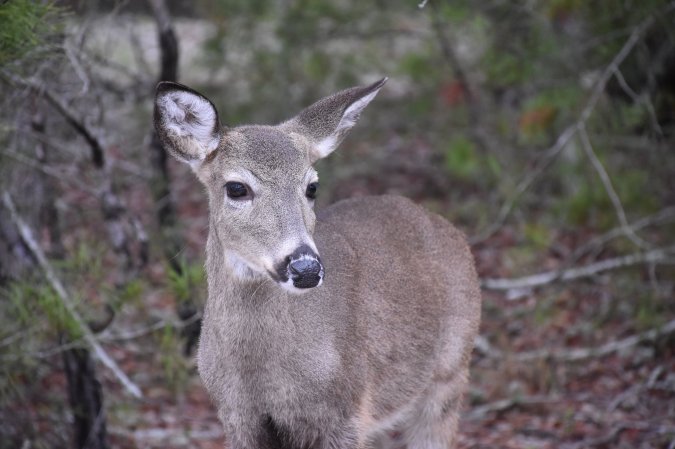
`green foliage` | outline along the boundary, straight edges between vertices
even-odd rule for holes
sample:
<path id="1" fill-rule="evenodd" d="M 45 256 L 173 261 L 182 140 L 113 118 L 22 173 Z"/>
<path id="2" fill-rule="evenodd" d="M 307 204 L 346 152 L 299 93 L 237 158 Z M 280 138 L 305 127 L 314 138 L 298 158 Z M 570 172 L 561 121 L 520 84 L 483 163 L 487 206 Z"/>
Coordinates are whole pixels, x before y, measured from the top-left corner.
<path id="1" fill-rule="evenodd" d="M 555 126 L 563 117 L 566 124 L 577 110 L 583 93 L 580 87 L 574 84 L 570 84 L 541 90 L 535 95 L 524 102 L 519 124 L 519 130 L 526 144 L 542 143 L 547 144 L 547 137 L 552 135 L 559 127 Z"/>
<path id="2" fill-rule="evenodd" d="M 510 86 L 524 81 L 528 78 L 532 72 L 532 68 L 529 62 L 524 61 L 519 56 L 504 52 L 494 48 L 490 48 L 484 55 L 482 63 L 486 70 L 486 75 L 490 83 L 497 86 Z"/>
<path id="3" fill-rule="evenodd" d="M 125 284 L 122 288 L 118 290 L 117 298 L 118 299 L 111 304 L 114 310 L 119 310 L 124 304 L 131 303 L 137 305 L 142 298 L 142 295 L 144 291 L 144 285 L 140 279 L 135 279 Z"/>
<path id="4" fill-rule="evenodd" d="M 464 136 L 457 136 L 449 142 L 448 147 L 445 153 L 445 166 L 448 172 L 457 177 L 464 179 L 469 179 L 477 174 L 481 169 L 480 159 L 474 143 Z"/>
<path id="5" fill-rule="evenodd" d="M 500 175 L 502 170 L 500 164 L 494 155 L 479 152 L 474 141 L 461 134 L 454 137 L 448 142 L 447 147 L 444 152 L 444 168 L 453 178 L 478 183 L 476 184 L 487 185 L 491 184 L 492 180 Z"/>
<path id="6" fill-rule="evenodd" d="M 333 69 L 331 62 L 333 61 L 328 54 L 327 54 L 318 50 L 309 55 L 306 59 L 305 64 L 305 73 L 316 82 L 319 82 L 327 78 L 331 73 Z"/>
<path id="7" fill-rule="evenodd" d="M 101 280 L 104 274 L 103 264 L 104 254 L 106 250 L 102 243 L 91 240 L 79 241 L 74 250 L 68 258 L 63 260 L 53 262 L 53 264 L 66 273 L 73 273 L 79 276 L 84 274 L 87 279 Z"/>
<path id="8" fill-rule="evenodd" d="M 410 53 L 403 57 L 399 63 L 399 73 L 400 73 L 409 77 L 414 81 L 419 82 L 428 81 L 428 77 L 436 72 L 437 63 L 431 55 L 423 53 Z"/>
<path id="9" fill-rule="evenodd" d="M 531 244 L 539 251 L 543 250 L 549 247 L 553 241 L 554 237 L 550 225 L 546 225 L 538 223 L 528 223 L 524 225 L 523 234 L 529 243 Z"/>
<path id="10" fill-rule="evenodd" d="M 174 393 L 182 392 L 187 385 L 190 375 L 190 365 L 188 360 L 180 356 L 179 349 L 181 346 L 181 335 L 173 326 L 165 326 L 158 335 L 159 351 L 159 358 L 165 383 Z"/>
<path id="11" fill-rule="evenodd" d="M 204 283 L 204 267 L 200 264 L 189 264 L 184 261 L 180 261 L 180 273 L 170 268 L 167 268 L 169 287 L 178 302 L 190 301 L 194 299 L 195 293 Z"/>
<path id="12" fill-rule="evenodd" d="M 81 333 L 80 327 L 65 307 L 59 296 L 50 288 L 40 284 L 24 282 L 14 282 L 9 285 L 6 292 L 7 297 L 12 306 L 7 312 L 7 316 L 27 327 L 30 327 L 43 320 L 48 324 L 40 330 L 64 333 L 68 335 L 73 339 L 77 339 Z"/>
<path id="13" fill-rule="evenodd" d="M 598 211 L 611 212 L 606 208 L 610 205 L 599 182 L 593 179 L 582 179 L 576 187 L 573 193 L 566 197 L 562 197 L 558 199 L 556 210 L 563 220 L 571 225 L 578 226 L 596 226 L 600 225 L 603 229 L 611 225 L 611 218 L 603 217 L 602 224 L 598 222 Z"/>
<path id="14" fill-rule="evenodd" d="M 50 2 L 43 3 L 30 0 L 10 0 L 0 3 L 0 65 L 25 57 L 33 49 L 45 43 L 52 35 L 58 31 L 58 17 L 61 11 Z"/>

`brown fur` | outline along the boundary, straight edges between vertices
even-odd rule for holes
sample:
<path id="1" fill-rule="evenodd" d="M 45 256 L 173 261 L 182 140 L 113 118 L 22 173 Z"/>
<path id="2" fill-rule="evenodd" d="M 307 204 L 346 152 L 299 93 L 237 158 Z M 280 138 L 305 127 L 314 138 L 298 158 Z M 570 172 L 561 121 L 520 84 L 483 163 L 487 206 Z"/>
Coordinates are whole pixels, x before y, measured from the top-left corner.
<path id="1" fill-rule="evenodd" d="M 210 208 L 210 227 L 207 249 L 208 300 L 206 305 L 198 358 L 199 373 L 214 402 L 232 449 L 313 448 L 357 449 L 374 448 L 446 449 L 454 445 L 461 400 L 467 384 L 470 355 L 480 319 L 480 295 L 473 259 L 463 235 L 439 216 L 430 213 L 404 198 L 392 196 L 371 197 L 342 201 L 315 215 L 310 201 L 303 195 L 307 182 L 314 180 L 311 164 L 338 145 L 365 105 L 383 85 L 383 81 L 366 87 L 349 89 L 320 101 L 289 121 L 277 126 L 250 126 L 228 129 L 214 125 L 213 136 L 202 137 L 203 146 L 194 146 L 195 137 L 173 129 L 162 95 L 175 90 L 187 95 L 200 95 L 179 85 L 162 85 L 158 93 L 156 126 L 164 144 L 178 157 L 191 162 L 197 176 L 207 188 Z M 295 243 L 315 245 L 325 268 L 324 284 L 301 295 L 286 291 L 267 274 L 272 263 L 283 259 Z M 234 176 L 238 182 L 243 175 L 255 185 L 252 201 L 243 205 L 227 198 L 223 186 Z M 221 143 L 209 153 L 207 141 L 216 135 Z"/>

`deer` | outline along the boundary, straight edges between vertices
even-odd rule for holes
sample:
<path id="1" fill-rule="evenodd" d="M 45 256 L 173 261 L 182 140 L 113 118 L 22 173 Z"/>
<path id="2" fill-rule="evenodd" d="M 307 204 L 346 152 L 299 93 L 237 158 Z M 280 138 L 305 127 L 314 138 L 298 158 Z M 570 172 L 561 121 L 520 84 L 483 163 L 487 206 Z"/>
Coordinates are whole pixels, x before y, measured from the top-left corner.
<path id="1" fill-rule="evenodd" d="M 164 149 L 189 166 L 208 192 L 209 220 L 205 267 L 208 291 L 197 357 L 198 373 L 214 405 L 230 449 L 350 449 L 381 448 L 437 449 L 454 447 L 463 397 L 467 388 L 470 358 L 480 321 L 481 296 L 473 257 L 464 234 L 443 218 L 398 195 L 368 196 L 343 200 L 315 213 L 314 206 L 319 186 L 314 164 L 335 150 L 383 86 L 387 77 L 370 85 L 349 88 L 319 100 L 289 120 L 276 125 L 246 125 L 230 127 L 221 124 L 216 107 L 207 97 L 188 87 L 171 81 L 157 84 L 154 106 L 154 125 Z"/>

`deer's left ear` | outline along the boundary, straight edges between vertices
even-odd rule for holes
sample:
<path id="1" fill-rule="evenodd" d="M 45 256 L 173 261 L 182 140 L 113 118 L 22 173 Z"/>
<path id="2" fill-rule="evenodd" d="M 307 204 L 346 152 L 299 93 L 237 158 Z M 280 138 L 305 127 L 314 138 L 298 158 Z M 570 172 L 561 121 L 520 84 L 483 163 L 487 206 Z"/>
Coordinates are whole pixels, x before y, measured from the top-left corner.
<path id="1" fill-rule="evenodd" d="M 155 101 L 154 124 L 158 135 L 163 146 L 180 161 L 188 163 L 194 168 L 200 164 L 207 156 L 218 148 L 222 132 L 216 108 L 205 96 L 181 84 L 170 82 L 162 82 L 157 85 Z"/>
<path id="2" fill-rule="evenodd" d="M 349 131 L 356 123 L 362 111 L 374 98 L 388 79 L 384 78 L 368 86 L 356 87 L 347 89 L 320 100 L 305 109 L 292 119 L 282 125 L 293 131 L 304 135 L 311 143 L 311 156 L 312 162 L 327 156 L 337 148 Z"/>

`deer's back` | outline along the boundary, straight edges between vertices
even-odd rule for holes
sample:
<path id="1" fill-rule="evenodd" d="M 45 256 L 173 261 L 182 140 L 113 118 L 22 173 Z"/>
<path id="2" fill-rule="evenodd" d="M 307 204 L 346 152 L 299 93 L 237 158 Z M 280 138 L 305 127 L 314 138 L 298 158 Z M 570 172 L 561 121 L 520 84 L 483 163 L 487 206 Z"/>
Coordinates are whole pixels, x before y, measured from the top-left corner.
<path id="1" fill-rule="evenodd" d="M 373 385 L 368 406 L 374 419 L 382 419 L 420 393 L 432 378 L 442 377 L 469 358 L 462 341 L 453 341 L 453 329 L 464 335 L 467 327 L 477 326 L 480 309 L 479 289 L 471 255 L 463 234 L 439 216 L 428 212 L 405 198 L 394 196 L 377 196 L 340 201 L 318 214 L 316 241 L 326 267 L 326 289 L 341 288 L 346 284 L 353 287 L 344 292 L 351 299 L 359 335 L 367 341 L 353 341 L 355 346 L 366 352 L 369 384 Z"/>

